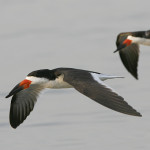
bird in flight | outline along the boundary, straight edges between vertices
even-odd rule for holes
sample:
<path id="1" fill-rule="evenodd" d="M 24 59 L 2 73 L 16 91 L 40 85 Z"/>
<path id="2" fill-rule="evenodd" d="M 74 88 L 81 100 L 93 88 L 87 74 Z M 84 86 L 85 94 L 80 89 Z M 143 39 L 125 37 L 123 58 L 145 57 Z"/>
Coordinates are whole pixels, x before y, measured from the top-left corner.
<path id="1" fill-rule="evenodd" d="M 150 30 L 147 31 L 142 31 L 132 32 L 128 32 L 120 33 L 117 37 L 116 43 L 117 49 L 117 50 L 113 52 L 115 52 L 119 51 L 120 59 L 121 57 L 122 62 L 128 71 L 137 79 L 138 79 L 138 71 L 137 71 L 139 56 L 139 46 L 140 44 L 150 46 Z"/>
<path id="2" fill-rule="evenodd" d="M 52 70 L 47 69 L 37 70 L 32 72 L 27 75 L 25 79 L 15 86 L 6 97 L 7 98 L 11 96 L 12 96 L 11 104 L 10 108 L 10 112 L 9 116 L 10 124 L 13 128 L 17 128 L 23 122 L 33 109 L 38 96 L 40 92 L 41 91 L 46 88 L 52 88 L 56 89 L 63 88 L 74 88 L 79 92 L 100 104 L 109 108 L 116 111 L 126 114 L 136 116 L 140 116 L 142 115 L 133 108 L 126 102 L 125 102 L 123 97 L 116 93 L 113 89 L 106 85 L 103 81 L 107 79 L 120 78 L 122 77 L 118 76 L 115 76 L 107 75 L 96 72 L 78 69 L 70 68 L 57 68 Z"/>

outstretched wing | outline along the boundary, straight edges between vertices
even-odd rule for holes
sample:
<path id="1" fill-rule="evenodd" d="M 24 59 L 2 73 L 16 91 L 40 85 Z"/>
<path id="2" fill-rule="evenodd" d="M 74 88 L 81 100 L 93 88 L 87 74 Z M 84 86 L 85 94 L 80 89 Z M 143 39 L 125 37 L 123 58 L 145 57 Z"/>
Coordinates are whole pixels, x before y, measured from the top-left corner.
<path id="1" fill-rule="evenodd" d="M 14 95 L 13 96 L 11 102 L 10 111 L 9 120 L 10 118 L 10 123 L 13 128 L 15 128 L 21 124 L 23 122 L 33 109 L 35 104 L 37 100 L 38 95 L 43 88 L 44 87 L 42 87 L 38 85 L 32 85 L 27 89 L 23 90 Z"/>
<path id="2" fill-rule="evenodd" d="M 138 74 L 137 70 L 138 66 L 139 54 L 140 50 L 139 52 L 139 45 L 137 44 L 131 44 L 131 45 L 124 48 L 119 51 L 119 54 L 122 61 L 127 70 L 137 79 L 138 79 Z"/>
<path id="3" fill-rule="evenodd" d="M 73 86 L 76 90 L 90 98 L 99 103 L 113 110 L 126 114 L 136 116 L 141 116 L 141 114 L 131 107 L 128 103 L 124 101 L 123 97 L 122 97 L 115 92 L 102 81 L 99 78 L 99 74 L 85 71 L 78 70 L 74 69 L 76 70 L 65 71 L 61 71 L 64 75 L 64 81 L 68 83 Z"/>

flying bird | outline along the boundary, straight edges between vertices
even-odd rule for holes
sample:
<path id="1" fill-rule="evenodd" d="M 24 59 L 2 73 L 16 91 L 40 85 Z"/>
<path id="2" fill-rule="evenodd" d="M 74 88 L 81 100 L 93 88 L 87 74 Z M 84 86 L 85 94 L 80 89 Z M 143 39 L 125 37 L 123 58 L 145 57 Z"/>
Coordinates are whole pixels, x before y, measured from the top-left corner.
<path id="1" fill-rule="evenodd" d="M 117 38 L 116 42 L 117 50 L 113 52 L 115 52 L 119 51 L 119 54 L 122 61 L 127 70 L 137 79 L 138 79 L 138 71 L 137 71 L 139 56 L 139 46 L 140 44 L 150 46 L 150 30 L 147 31 L 142 31 L 132 32 L 128 32 L 120 33 L 117 37 Z"/>
<path id="2" fill-rule="evenodd" d="M 122 77 L 118 76 L 115 76 L 107 75 L 96 72 L 78 69 L 70 68 L 58 68 L 51 70 L 47 69 L 37 70 L 32 72 L 27 75 L 25 79 L 15 86 L 11 91 L 6 97 L 7 98 L 11 96 L 12 96 L 11 104 L 10 108 L 10 112 L 9 116 L 10 124 L 13 128 L 16 128 L 23 122 L 33 109 L 38 96 L 41 90 L 45 89 L 46 88 L 52 88 L 56 89 L 63 88 L 74 88 L 79 92 L 92 99 L 98 103 L 103 105 L 113 110 L 126 114 L 136 116 L 141 116 L 141 114 L 131 107 L 128 103 L 124 101 L 123 97 L 122 97 L 116 93 L 113 89 L 106 85 L 103 81 L 107 79 L 120 78 Z"/>

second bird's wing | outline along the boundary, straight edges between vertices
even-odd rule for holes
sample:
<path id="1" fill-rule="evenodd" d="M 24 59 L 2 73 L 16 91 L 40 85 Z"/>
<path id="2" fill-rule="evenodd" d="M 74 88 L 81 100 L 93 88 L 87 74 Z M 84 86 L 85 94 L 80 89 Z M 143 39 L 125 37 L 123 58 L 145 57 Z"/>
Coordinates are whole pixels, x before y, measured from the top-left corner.
<path id="1" fill-rule="evenodd" d="M 137 79 L 138 79 L 137 67 L 138 67 L 139 54 L 140 50 L 139 52 L 139 45 L 137 44 L 131 44 L 131 45 L 124 48 L 119 51 L 119 54 L 122 61 L 127 70 Z"/>

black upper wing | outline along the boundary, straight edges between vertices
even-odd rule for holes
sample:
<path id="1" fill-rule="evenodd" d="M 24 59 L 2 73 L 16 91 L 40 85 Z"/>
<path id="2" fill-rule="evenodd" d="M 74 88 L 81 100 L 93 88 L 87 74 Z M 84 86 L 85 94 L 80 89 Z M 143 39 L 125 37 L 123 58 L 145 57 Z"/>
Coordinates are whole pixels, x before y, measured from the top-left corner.
<path id="1" fill-rule="evenodd" d="M 68 70 L 62 69 L 61 72 L 62 73 L 64 74 L 64 81 L 65 81 L 71 85 L 78 91 L 83 94 L 97 102 L 111 109 L 125 114 L 137 116 L 141 116 L 141 114 L 131 107 L 128 103 L 124 101 L 123 97 L 122 97 L 115 92 L 109 87 L 102 82 L 99 78 L 95 77 L 98 79 L 96 81 L 91 74 L 92 73 L 86 72 L 88 71 L 74 69 Z M 94 73 L 92 74 L 97 74 L 95 73 Z"/>
<path id="2" fill-rule="evenodd" d="M 138 69 L 137 71 L 138 66 L 139 54 L 140 50 L 139 49 L 139 45 L 137 44 L 131 44 L 131 45 L 124 48 L 119 51 L 119 54 L 122 61 L 127 70 L 137 79 L 138 79 Z"/>

